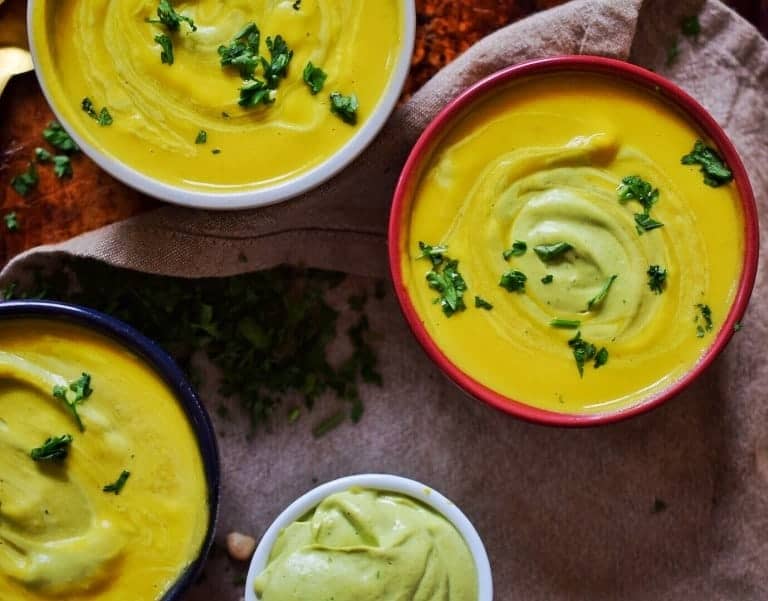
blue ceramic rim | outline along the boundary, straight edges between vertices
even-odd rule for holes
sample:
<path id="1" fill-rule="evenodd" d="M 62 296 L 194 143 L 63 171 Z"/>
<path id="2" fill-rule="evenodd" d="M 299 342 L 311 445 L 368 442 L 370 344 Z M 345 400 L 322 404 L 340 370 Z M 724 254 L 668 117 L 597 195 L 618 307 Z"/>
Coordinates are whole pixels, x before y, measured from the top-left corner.
<path id="1" fill-rule="evenodd" d="M 11 319 L 52 319 L 66 322 L 93 330 L 114 340 L 138 355 L 158 373 L 180 403 L 194 432 L 203 463 L 208 493 L 209 520 L 205 537 L 195 560 L 187 566 L 160 601 L 180 601 L 182 595 L 197 579 L 201 573 L 212 545 L 217 523 L 220 497 L 220 468 L 218 447 L 210 416 L 176 362 L 157 344 L 126 323 L 100 312 L 83 306 L 52 301 L 24 301 L 0 301 L 0 321 Z"/>

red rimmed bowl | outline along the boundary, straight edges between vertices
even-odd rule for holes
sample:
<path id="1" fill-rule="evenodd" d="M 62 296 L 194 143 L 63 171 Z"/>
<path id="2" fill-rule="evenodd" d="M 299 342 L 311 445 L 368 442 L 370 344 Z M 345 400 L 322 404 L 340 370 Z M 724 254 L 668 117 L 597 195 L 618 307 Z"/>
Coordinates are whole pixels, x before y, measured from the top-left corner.
<path id="1" fill-rule="evenodd" d="M 757 214 L 754 197 L 746 171 L 732 143 L 713 117 L 694 99 L 674 84 L 654 73 L 634 65 L 611 59 L 587 56 L 565 56 L 528 62 L 499 71 L 469 88 L 442 110 L 418 140 L 405 165 L 396 189 L 390 215 L 388 247 L 391 271 L 398 299 L 407 321 L 417 339 L 429 356 L 450 379 L 468 394 L 505 412 L 533 422 L 558 426 L 588 426 L 615 422 L 653 409 L 682 391 L 707 369 L 731 339 L 746 309 L 755 280 L 759 248 Z M 421 186 L 429 171 L 445 154 L 447 145 L 458 143 L 478 130 L 465 125 L 505 90 L 521 83 L 547 77 L 579 77 L 583 75 L 602 78 L 618 89 L 640 90 L 690 125 L 706 143 L 718 151 L 733 172 L 733 182 L 729 184 L 737 201 L 732 209 L 739 217 L 742 242 L 731 270 L 733 282 L 730 295 L 710 332 L 695 302 L 685 310 L 691 312 L 693 336 L 700 325 L 705 328 L 699 333 L 706 343 L 693 363 L 646 387 L 637 387 L 634 399 L 625 403 L 597 402 L 587 410 L 565 406 L 562 410 L 532 398 L 514 398 L 468 368 L 440 343 L 425 322 L 424 309 L 420 313 L 408 284 L 410 264 L 418 250 L 411 231 L 411 219 L 420 200 Z M 687 264 L 679 270 L 681 283 L 671 284 L 666 293 L 688 299 L 683 288 L 691 285 Z M 612 366 L 609 361 L 599 374 L 588 364 L 581 378 L 588 397 L 591 383 Z M 667 197 L 662 186 L 662 202 L 680 192 L 676 180 L 670 184 Z M 663 126 L 658 124 L 659 153 L 668 144 Z M 465 295 L 466 311 L 476 311 L 469 304 L 476 293 L 469 280 L 469 290 Z M 668 227 L 637 238 L 644 244 L 656 234 L 667 236 Z M 702 176 L 692 166 L 681 166 L 691 171 L 681 177 Z M 712 191 L 702 183 L 701 194 L 703 198 Z M 477 243 L 482 246 L 482 231 L 477 231 Z M 436 245 L 444 241 L 432 239 L 425 242 Z M 430 263 L 424 262 L 424 273 L 430 270 Z M 530 348 L 531 360 L 539 349 Z M 625 125 L 632 120 L 632 115 L 626 115 Z M 594 152 L 598 158 L 603 150 L 596 148 Z M 616 361 L 628 359 L 619 355 Z M 510 149 L 516 142 L 510 139 Z M 474 191 L 466 198 L 474 198 Z"/>

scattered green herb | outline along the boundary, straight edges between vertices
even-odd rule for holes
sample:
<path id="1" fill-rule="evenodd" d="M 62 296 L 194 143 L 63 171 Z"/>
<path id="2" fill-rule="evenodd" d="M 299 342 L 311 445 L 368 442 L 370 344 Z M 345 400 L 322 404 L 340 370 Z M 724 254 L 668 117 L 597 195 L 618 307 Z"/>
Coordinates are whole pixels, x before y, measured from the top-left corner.
<path id="1" fill-rule="evenodd" d="M 573 320 L 558 318 L 556 318 L 550 321 L 550 326 L 555 328 L 566 329 L 577 329 L 581 326 L 581 321 L 577 320 Z"/>
<path id="2" fill-rule="evenodd" d="M 35 158 L 38 163 L 43 163 L 52 162 L 54 156 L 50 152 L 43 148 L 37 147 L 35 150 Z"/>
<path id="3" fill-rule="evenodd" d="M 64 460 L 68 455 L 70 446 L 73 440 L 73 436 L 66 434 L 56 437 L 48 437 L 42 446 L 32 449 L 29 456 L 35 461 L 55 461 L 59 462 Z"/>
<path id="4" fill-rule="evenodd" d="M 592 298 L 588 301 L 586 310 L 591 311 L 595 307 L 601 305 L 607 296 L 609 291 L 612 286 L 614 282 L 618 277 L 618 275 L 612 275 L 605 283 L 600 291 Z"/>
<path id="5" fill-rule="evenodd" d="M 302 0 L 294 0 L 293 4 L 292 5 L 293 10 L 298 11 L 300 10 Z"/>
<path id="6" fill-rule="evenodd" d="M 654 204 L 658 203 L 659 191 L 657 188 L 653 188 L 651 184 L 639 176 L 633 175 L 624 177 L 618 188 L 618 193 L 620 201 L 624 203 L 634 199 L 641 204 L 646 213 L 649 213 Z"/>
<path id="7" fill-rule="evenodd" d="M 641 236 L 645 232 L 653 230 L 658 228 L 663 227 L 664 224 L 650 217 L 650 215 L 643 213 L 638 213 L 634 215 L 636 225 L 636 229 Z"/>
<path id="8" fill-rule="evenodd" d="M 493 310 L 493 305 L 479 296 L 475 296 L 475 307 L 486 310 Z"/>
<path id="9" fill-rule="evenodd" d="M 271 60 L 267 61 L 265 58 L 261 57 L 261 61 L 266 81 L 269 88 L 274 90 L 278 87 L 280 78 L 285 78 L 287 75 L 287 70 L 294 53 L 287 45 L 281 35 L 277 35 L 274 40 L 270 37 L 267 38 L 266 45 L 270 53 Z"/>
<path id="10" fill-rule="evenodd" d="M 524 273 L 518 270 L 511 270 L 504 273 L 501 277 L 499 285 L 506 290 L 510 292 L 517 292 L 521 293 L 525 291 L 525 288 L 527 277 Z"/>
<path id="11" fill-rule="evenodd" d="M 603 366 L 607 363 L 609 358 L 609 354 L 606 348 L 602 347 L 596 354 L 594 364 L 594 368 L 597 369 Z"/>
<path id="12" fill-rule="evenodd" d="M 508 261 L 511 257 L 516 256 L 522 256 L 526 253 L 527 249 L 527 243 L 519 240 L 514 242 L 511 248 L 503 251 L 503 258 Z"/>
<path id="13" fill-rule="evenodd" d="M 681 33 L 688 37 L 697 37 L 701 32 L 701 25 L 699 19 L 697 15 L 691 15 L 693 16 L 688 16 L 682 19 L 681 24 Z"/>
<path id="14" fill-rule="evenodd" d="M 346 123 L 352 125 L 356 124 L 357 120 L 357 111 L 359 107 L 359 102 L 356 95 L 352 94 L 348 96 L 343 95 L 337 91 L 330 94 L 331 111 L 342 119 Z"/>
<path id="15" fill-rule="evenodd" d="M 197 135 L 195 139 L 195 144 L 205 144 L 207 141 L 207 132 L 204 130 L 200 130 Z"/>
<path id="16" fill-rule="evenodd" d="M 162 64 L 174 65 L 173 43 L 170 37 L 165 34 L 159 34 L 154 37 L 154 41 L 161 46 L 161 60 Z"/>
<path id="17" fill-rule="evenodd" d="M 53 396 L 65 403 L 72 414 L 81 432 L 85 430 L 77 408 L 81 404 L 91 395 L 93 391 L 91 387 L 91 376 L 84 372 L 80 378 L 71 382 L 66 386 L 58 385 L 53 388 Z"/>
<path id="18" fill-rule="evenodd" d="M 657 294 L 661 294 L 664 290 L 666 286 L 667 270 L 657 265 L 651 265 L 647 271 L 648 278 L 648 285 L 651 291 L 655 292 Z"/>
<path id="19" fill-rule="evenodd" d="M 584 365 L 595 357 L 597 350 L 595 346 L 585 340 L 581 337 L 581 333 L 579 330 L 574 338 L 570 339 L 568 342 L 569 347 L 573 350 L 573 354 L 580 376 L 583 377 Z"/>
<path id="20" fill-rule="evenodd" d="M 692 151 L 688 154 L 682 157 L 681 162 L 684 165 L 700 165 L 700 170 L 704 177 L 704 183 L 709 186 L 714 187 L 718 187 L 727 184 L 733 180 L 733 173 L 723 159 L 714 148 L 708 146 L 701 140 L 697 140 Z"/>
<path id="21" fill-rule="evenodd" d="M 114 493 L 115 495 L 119 495 L 123 489 L 128 479 L 131 475 L 129 471 L 123 470 L 118 478 L 114 483 L 110 484 L 103 487 L 103 492 L 108 493 Z"/>
<path id="22" fill-rule="evenodd" d="M 444 259 L 444 254 L 447 250 L 447 246 L 443 245 L 437 245 L 433 246 L 420 241 L 418 244 L 421 253 L 416 259 L 427 258 L 432 262 L 434 267 L 440 266 Z"/>
<path id="23" fill-rule="evenodd" d="M 535 252 L 542 262 L 550 262 L 559 258 L 567 252 L 573 249 L 572 245 L 566 242 L 557 242 L 557 243 L 545 245 L 539 245 L 533 248 Z"/>
<path id="24" fill-rule="evenodd" d="M 440 295 L 435 302 L 440 304 L 444 314 L 448 317 L 453 316 L 456 312 L 463 311 L 467 308 L 462 296 L 467 289 L 467 284 L 458 270 L 458 260 L 452 260 L 445 257 L 445 261 L 437 265 L 433 264 L 433 269 L 426 274 L 426 279 L 430 288 L 436 290 Z"/>
<path id="25" fill-rule="evenodd" d="M 310 60 L 303 71 L 303 79 L 304 81 L 310 89 L 312 95 L 318 94 L 323 88 L 328 75 L 320 68 L 315 66 Z"/>
<path id="26" fill-rule="evenodd" d="M 189 17 L 178 13 L 174 8 L 169 0 L 160 0 L 157 10 L 157 19 L 146 18 L 146 22 L 164 25 L 169 31 L 174 32 L 179 31 L 182 22 L 186 22 L 192 31 L 197 31 L 197 28 L 193 20 Z"/>
<path id="27" fill-rule="evenodd" d="M 541 282 L 546 285 L 551 284 L 554 280 L 554 276 L 551 274 L 549 274 L 541 278 Z"/>
<path id="28" fill-rule="evenodd" d="M 229 46 L 219 46 L 218 51 L 220 58 L 220 64 L 223 66 L 234 66 L 238 68 L 242 79 L 247 80 L 253 78 L 256 68 L 259 63 L 260 32 L 256 24 L 252 22 L 245 25 L 235 36 Z"/>
<path id="29" fill-rule="evenodd" d="M 238 104 L 244 107 L 252 107 L 261 104 L 267 105 L 274 102 L 276 95 L 275 91 L 269 88 L 265 82 L 257 79 L 245 81 L 245 83 L 240 89 L 240 98 Z"/>
<path id="30" fill-rule="evenodd" d="M 16 232 L 20 230 L 20 226 L 19 222 L 18 217 L 15 210 L 4 215 L 4 220 L 7 231 L 12 232 Z"/>
<path id="31" fill-rule="evenodd" d="M 13 177 L 10 182 L 13 189 L 21 196 L 27 196 L 32 190 L 36 188 L 39 182 L 39 177 L 34 163 L 29 163 L 27 170 Z"/>
<path id="32" fill-rule="evenodd" d="M 79 147 L 64 128 L 57 121 L 51 121 L 43 131 L 43 138 L 55 148 L 67 154 L 79 152 Z"/>
<path id="33" fill-rule="evenodd" d="M 697 337 L 702 338 L 707 332 L 711 332 L 713 328 L 713 323 L 711 310 L 709 306 L 705 304 L 697 304 L 695 307 L 699 310 L 695 318 L 695 322 L 697 325 Z"/>
<path id="34" fill-rule="evenodd" d="M 67 177 L 72 177 L 73 173 L 70 157 L 66 155 L 57 155 L 53 157 L 54 173 L 59 179 Z"/>
<path id="35" fill-rule="evenodd" d="M 101 109 L 101 110 L 97 112 L 91 100 L 87 97 L 81 102 L 82 110 L 85 112 L 101 126 L 108 126 L 113 123 L 113 119 L 106 106 Z"/>

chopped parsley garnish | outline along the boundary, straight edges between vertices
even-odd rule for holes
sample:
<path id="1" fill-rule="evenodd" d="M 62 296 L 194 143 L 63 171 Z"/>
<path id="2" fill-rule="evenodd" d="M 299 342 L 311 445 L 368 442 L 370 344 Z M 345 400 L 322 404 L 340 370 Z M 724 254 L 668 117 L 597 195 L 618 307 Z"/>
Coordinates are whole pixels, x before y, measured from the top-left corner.
<path id="1" fill-rule="evenodd" d="M 583 377 L 584 365 L 589 361 L 595 358 L 597 351 L 596 347 L 592 344 L 588 342 L 581 337 L 581 332 L 579 331 L 576 336 L 568 341 L 568 346 L 572 349 L 574 358 L 575 359 L 580 376 Z"/>
<path id="2" fill-rule="evenodd" d="M 164 25 L 169 31 L 174 32 L 179 31 L 182 21 L 187 23 L 193 32 L 197 30 L 195 23 L 190 17 L 177 13 L 169 0 L 160 0 L 157 10 L 158 19 L 146 19 L 147 22 L 151 23 Z"/>
<path id="3" fill-rule="evenodd" d="M 702 338 L 707 332 L 711 332 L 713 328 L 713 323 L 711 310 L 709 306 L 705 304 L 697 304 L 695 307 L 699 310 L 694 320 L 697 325 L 697 337 Z"/>
<path id="4" fill-rule="evenodd" d="M 491 310 L 493 309 L 493 305 L 479 296 L 475 296 L 475 307 L 480 309 Z"/>
<path id="5" fill-rule="evenodd" d="M 97 121 L 100 126 L 108 126 L 113 123 L 113 119 L 106 106 L 101 109 L 101 110 L 97 112 L 90 98 L 87 97 L 82 100 L 81 106 L 83 111 L 87 113 L 92 118 Z"/>
<path id="6" fill-rule="evenodd" d="M 541 278 L 541 282 L 546 285 L 551 284 L 554 280 L 554 276 L 551 274 L 549 274 Z"/>
<path id="7" fill-rule="evenodd" d="M 35 157 L 38 163 L 44 163 L 53 161 L 53 156 L 50 152 L 43 148 L 37 147 L 35 150 Z"/>
<path id="8" fill-rule="evenodd" d="M 261 104 L 267 105 L 273 103 L 276 95 L 275 91 L 269 88 L 265 82 L 257 79 L 246 81 L 240 89 L 240 98 L 238 104 L 244 107 L 252 107 Z"/>
<path id="9" fill-rule="evenodd" d="M 58 385 L 53 388 L 53 396 L 65 403 L 72 414 L 81 432 L 85 430 L 77 409 L 78 405 L 82 404 L 92 393 L 91 382 L 91 376 L 86 373 L 82 373 L 81 377 L 71 382 L 66 386 Z"/>
<path id="10" fill-rule="evenodd" d="M 303 72 L 303 79 L 304 81 L 310 89 L 312 95 L 316 95 L 322 90 L 328 75 L 320 68 L 316 66 L 309 60 Z"/>
<path id="11" fill-rule="evenodd" d="M 504 273 L 501 277 L 499 285 L 506 290 L 510 292 L 524 292 L 527 279 L 527 276 L 522 272 L 518 270 L 511 270 Z"/>
<path id="12" fill-rule="evenodd" d="M 30 451 L 30 457 L 35 461 L 63 461 L 68 455 L 70 446 L 73 440 L 73 436 L 66 434 L 56 437 L 48 437 L 42 446 L 35 448 Z"/>
<path id="13" fill-rule="evenodd" d="M 442 263 L 435 265 L 433 262 L 433 269 L 426 274 L 426 279 L 430 288 L 435 290 L 441 294 L 434 302 L 439 303 L 445 315 L 449 318 L 457 312 L 465 310 L 466 306 L 463 299 L 463 295 L 467 288 L 466 282 L 458 270 L 458 260 L 452 260 L 446 257 Z"/>
<path id="14" fill-rule="evenodd" d="M 553 244 L 541 245 L 534 247 L 535 252 L 541 261 L 546 262 L 554 261 L 567 252 L 573 249 L 572 245 L 566 242 L 558 242 Z"/>
<path id="15" fill-rule="evenodd" d="M 21 196 L 26 196 L 39 184 L 39 177 L 36 169 L 34 163 L 29 163 L 27 170 L 13 177 L 10 182 L 13 189 Z"/>
<path id="16" fill-rule="evenodd" d="M 586 310 L 591 311 L 595 307 L 601 305 L 607 296 L 610 289 L 614 282 L 618 277 L 618 275 L 612 275 L 605 283 L 600 291 L 592 298 L 588 301 Z"/>
<path id="17" fill-rule="evenodd" d="M 504 260 L 508 260 L 514 256 L 523 256 L 527 251 L 527 243 L 519 240 L 514 242 L 511 248 L 503 251 L 503 256 Z"/>
<path id="18" fill-rule="evenodd" d="M 418 255 L 417 259 L 425 258 L 429 258 L 432 263 L 435 267 L 439 266 L 444 260 L 444 254 L 447 250 L 447 246 L 443 245 L 439 245 L 433 246 L 420 241 L 418 244 L 421 251 L 421 255 Z"/>
<path id="19" fill-rule="evenodd" d="M 348 96 L 343 95 L 337 91 L 330 94 L 331 112 L 337 115 L 346 123 L 351 125 L 355 125 L 357 121 L 357 111 L 359 107 L 359 102 L 356 95 L 352 94 Z"/>
<path id="20" fill-rule="evenodd" d="M 266 81 L 270 89 L 276 89 L 279 83 L 279 79 L 286 77 L 289 64 L 293 56 L 293 51 L 288 48 L 287 44 L 281 35 L 277 35 L 274 40 L 270 37 L 267 38 L 266 45 L 270 53 L 271 60 L 267 61 L 263 56 L 261 60 Z"/>
<path id="21" fill-rule="evenodd" d="M 248 23 L 242 30 L 237 33 L 229 46 L 219 46 L 218 51 L 220 58 L 220 64 L 223 66 L 234 66 L 238 68 L 242 79 L 250 79 L 254 77 L 255 70 L 259 62 L 260 31 L 255 23 Z"/>
<path id="22" fill-rule="evenodd" d="M 602 347 L 596 354 L 594 364 L 594 368 L 597 369 L 606 364 L 609 358 L 609 354 L 606 348 Z"/>
<path id="23" fill-rule="evenodd" d="M 623 203 L 633 200 L 639 202 L 643 208 L 643 213 L 635 213 L 634 217 L 636 224 L 636 228 L 639 234 L 658 228 L 663 227 L 664 224 L 650 217 L 651 208 L 658 202 L 659 194 L 659 190 L 643 179 L 639 176 L 634 175 L 623 178 L 621 183 L 618 188 L 619 201 Z"/>
<path id="24" fill-rule="evenodd" d="M 298 11 L 300 10 L 302 0 L 294 0 L 293 4 L 292 5 L 293 10 Z"/>
<path id="25" fill-rule="evenodd" d="M 70 157 L 66 155 L 57 155 L 53 157 L 54 173 L 59 179 L 67 177 L 72 177 L 73 173 Z"/>
<path id="26" fill-rule="evenodd" d="M 103 492 L 108 493 L 114 493 L 115 495 L 119 495 L 126 483 L 131 474 L 129 471 L 123 470 L 117 480 L 113 483 L 107 485 L 103 487 Z"/>
<path id="27" fill-rule="evenodd" d="M 693 15 L 684 18 L 681 22 L 681 33 L 688 37 L 697 37 L 701 32 L 701 25 L 699 19 L 697 15 Z"/>
<path id="28" fill-rule="evenodd" d="M 651 291 L 655 292 L 657 294 L 661 294 L 666 286 L 667 270 L 657 265 L 651 265 L 647 271 L 648 278 L 648 285 Z"/>
<path id="29" fill-rule="evenodd" d="M 174 61 L 173 43 L 170 37 L 165 34 L 159 34 L 154 37 L 154 41 L 161 46 L 161 62 L 164 64 L 173 65 Z"/>
<path id="30" fill-rule="evenodd" d="M 4 220 L 6 228 L 9 232 L 16 232 L 20 230 L 20 226 L 17 215 L 14 210 L 4 215 Z"/>
<path id="31" fill-rule="evenodd" d="M 207 132 L 204 130 L 200 130 L 197 135 L 195 139 L 195 144 L 205 144 L 207 141 Z"/>
<path id="32" fill-rule="evenodd" d="M 568 329 L 576 329 L 580 327 L 581 323 L 579 320 L 573 320 L 558 318 L 556 318 L 550 321 L 550 326 L 555 328 Z"/>
<path id="33" fill-rule="evenodd" d="M 69 154 L 79 152 L 79 147 L 64 128 L 57 121 L 51 121 L 43 131 L 42 137 L 55 148 L 65 153 Z"/>
<path id="34" fill-rule="evenodd" d="M 664 224 L 650 217 L 650 215 L 643 213 L 638 213 L 634 215 L 636 225 L 636 229 L 641 236 L 644 232 L 663 227 Z"/>
<path id="35" fill-rule="evenodd" d="M 704 177 L 704 183 L 709 186 L 716 187 L 727 184 L 733 180 L 733 174 L 731 170 L 715 149 L 704 144 L 703 140 L 697 140 L 692 151 L 688 154 L 682 157 L 681 162 L 684 165 L 700 165 L 700 170 Z"/>

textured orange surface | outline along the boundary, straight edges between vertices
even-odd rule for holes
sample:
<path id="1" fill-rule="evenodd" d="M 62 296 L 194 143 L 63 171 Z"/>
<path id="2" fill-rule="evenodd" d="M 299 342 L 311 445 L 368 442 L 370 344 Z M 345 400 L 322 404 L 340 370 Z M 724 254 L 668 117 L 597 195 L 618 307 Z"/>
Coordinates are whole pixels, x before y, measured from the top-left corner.
<path id="1" fill-rule="evenodd" d="M 75 175 L 71 180 L 57 180 L 48 165 L 39 169 L 41 179 L 39 187 L 26 198 L 19 197 L 10 186 L 11 177 L 26 169 L 36 147 L 44 145 L 40 133 L 52 116 L 32 73 L 13 79 L 0 100 L 0 216 L 14 210 L 20 219 L 21 231 L 8 233 L 0 220 L 0 266 L 19 252 L 39 244 L 56 242 L 129 216 L 157 205 L 156 201 L 146 198 L 112 179 L 81 154 L 72 161 Z M 438 70 L 482 37 L 499 28 L 534 12 L 563 3 L 568 0 L 417 0 L 417 39 L 410 77 L 406 85 L 406 97 L 414 92 Z M 0 8 L 0 44 L 6 43 L 4 32 L 10 35 L 11 29 L 1 25 L 25 10 L 25 0 L 7 0 Z M 730 2 L 756 21 L 760 18 L 759 8 L 761 0 L 737 0 Z"/>

